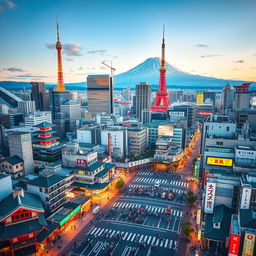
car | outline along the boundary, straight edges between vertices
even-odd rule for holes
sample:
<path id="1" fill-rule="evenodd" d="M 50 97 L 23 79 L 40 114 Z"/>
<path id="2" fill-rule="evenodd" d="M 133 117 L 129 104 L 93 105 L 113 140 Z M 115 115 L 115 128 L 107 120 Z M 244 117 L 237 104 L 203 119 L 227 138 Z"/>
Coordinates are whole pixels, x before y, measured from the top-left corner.
<path id="1" fill-rule="evenodd" d="M 101 207 L 100 206 L 96 206 L 93 210 L 93 213 L 94 215 L 98 213 L 101 209 Z"/>
<path id="2" fill-rule="evenodd" d="M 164 191 L 161 195 L 161 198 L 165 198 L 166 197 L 166 193 Z"/>
<path id="3" fill-rule="evenodd" d="M 139 209 L 141 210 L 145 210 L 146 206 L 145 205 L 141 205 Z"/>
<path id="4" fill-rule="evenodd" d="M 169 215 L 171 214 L 171 205 L 168 205 L 166 209 L 166 214 Z"/>
<path id="5" fill-rule="evenodd" d="M 160 180 L 157 180 L 154 185 L 155 187 L 159 187 L 160 185 Z"/>

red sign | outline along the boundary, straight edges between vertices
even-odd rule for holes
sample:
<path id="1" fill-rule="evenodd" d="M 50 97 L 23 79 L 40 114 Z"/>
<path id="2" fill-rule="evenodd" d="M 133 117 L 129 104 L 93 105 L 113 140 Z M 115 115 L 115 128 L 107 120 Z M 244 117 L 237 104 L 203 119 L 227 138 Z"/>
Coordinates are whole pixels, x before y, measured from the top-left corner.
<path id="1" fill-rule="evenodd" d="M 83 159 L 77 159 L 77 166 L 82 167 L 86 167 L 87 165 L 87 161 Z"/>
<path id="2" fill-rule="evenodd" d="M 230 239 L 229 251 L 229 255 L 236 256 L 238 256 L 239 252 L 240 240 L 240 235 L 231 234 Z"/>
<path id="3" fill-rule="evenodd" d="M 207 116 L 212 114 L 212 112 L 200 112 L 196 115 Z"/>

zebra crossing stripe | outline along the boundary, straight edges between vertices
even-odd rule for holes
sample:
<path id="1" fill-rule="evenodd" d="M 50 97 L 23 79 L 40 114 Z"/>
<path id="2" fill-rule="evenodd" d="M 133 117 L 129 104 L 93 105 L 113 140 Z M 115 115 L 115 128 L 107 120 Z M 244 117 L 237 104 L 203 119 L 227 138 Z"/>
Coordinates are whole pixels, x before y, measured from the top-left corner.
<path id="1" fill-rule="evenodd" d="M 145 243 L 146 241 L 148 236 L 145 236 L 144 241 Z"/>
<path id="2" fill-rule="evenodd" d="M 99 237 L 103 232 L 105 229 L 103 228 L 98 234 Z"/>
<path id="3" fill-rule="evenodd" d="M 97 230 L 96 226 L 92 231 L 91 233 L 88 234 L 94 235 L 92 234 Z"/>
<path id="4" fill-rule="evenodd" d="M 160 240 L 158 238 L 155 244 L 157 245 L 155 246 L 158 246 Z"/>
<path id="5" fill-rule="evenodd" d="M 128 232 L 126 232 L 123 238 L 124 240 L 128 234 Z"/>
<path id="6" fill-rule="evenodd" d="M 154 236 L 151 243 L 151 245 L 154 245 L 154 242 L 156 238 Z"/>
<path id="7" fill-rule="evenodd" d="M 166 248 L 168 244 L 168 239 L 166 239 L 164 247 Z"/>
<path id="8" fill-rule="evenodd" d="M 150 244 L 151 238 L 153 237 L 149 236 L 149 238 L 147 242 L 147 244 Z"/>
<path id="9" fill-rule="evenodd" d="M 173 240 L 170 240 L 169 248 L 171 249 L 172 247 Z"/>
<path id="10" fill-rule="evenodd" d="M 110 236 L 110 238 L 114 235 L 116 231 L 114 229 Z"/>
<path id="11" fill-rule="evenodd" d="M 131 239 L 131 243 L 133 241 L 136 236 L 136 235 L 135 233 Z M 127 240 L 128 240 L 128 239 L 127 238 Z"/>
<path id="12" fill-rule="evenodd" d="M 96 232 L 94 233 L 95 237 L 97 234 L 101 229 L 102 228 L 98 228 Z"/>
<path id="13" fill-rule="evenodd" d="M 164 240 L 162 240 L 159 246 L 162 247 L 164 242 Z"/>
<path id="14" fill-rule="evenodd" d="M 127 238 L 128 242 L 133 233 L 130 233 L 128 237 Z"/>
<path id="15" fill-rule="evenodd" d="M 174 241 L 174 249 L 176 249 L 176 245 L 177 241 Z"/>
<path id="16" fill-rule="evenodd" d="M 141 235 L 139 242 L 141 242 L 144 236 L 145 235 Z"/>

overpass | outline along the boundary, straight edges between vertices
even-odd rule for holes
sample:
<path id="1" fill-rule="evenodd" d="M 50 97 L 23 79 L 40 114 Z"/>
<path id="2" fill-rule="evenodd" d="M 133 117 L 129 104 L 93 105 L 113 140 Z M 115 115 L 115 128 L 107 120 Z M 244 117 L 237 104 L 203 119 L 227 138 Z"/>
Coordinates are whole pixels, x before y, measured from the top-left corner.
<path id="1" fill-rule="evenodd" d="M 5 104 L 12 108 L 17 108 L 18 106 L 18 102 L 20 101 L 24 101 L 9 91 L 1 87 L 0 88 L 0 104 Z"/>

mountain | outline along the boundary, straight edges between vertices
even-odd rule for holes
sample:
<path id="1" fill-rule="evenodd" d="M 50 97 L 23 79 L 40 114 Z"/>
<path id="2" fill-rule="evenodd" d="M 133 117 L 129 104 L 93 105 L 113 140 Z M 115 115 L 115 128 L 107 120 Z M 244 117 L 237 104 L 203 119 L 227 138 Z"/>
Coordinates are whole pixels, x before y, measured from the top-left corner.
<path id="1" fill-rule="evenodd" d="M 177 87 L 186 89 L 189 88 L 206 88 L 204 87 L 213 88 L 223 88 L 227 83 L 231 83 L 233 85 L 237 85 L 241 84 L 246 81 L 229 80 L 221 79 L 216 78 L 189 74 L 191 73 L 184 72 L 166 62 L 166 73 L 167 87 L 170 88 Z M 159 82 L 159 78 L 160 58 L 148 58 L 143 62 L 135 67 L 123 73 L 121 73 L 115 76 L 115 86 L 122 87 L 124 88 L 128 86 L 133 87 L 137 84 L 141 82 L 146 82 L 152 85 L 153 88 L 156 89 Z"/>
<path id="2" fill-rule="evenodd" d="M 166 71 L 167 88 L 194 89 L 222 89 L 227 83 L 231 83 L 233 85 L 239 85 L 243 83 L 249 81 L 232 80 L 218 79 L 218 78 L 195 75 L 182 71 L 166 62 Z M 135 88 L 135 86 L 141 82 L 146 82 L 151 85 L 153 90 L 157 90 L 159 81 L 160 58 L 148 58 L 143 62 L 135 67 L 125 72 L 115 75 L 114 84 L 114 89 L 122 89 L 128 87 Z M 0 87 L 11 90 L 19 90 L 24 88 L 29 89 L 31 83 L 27 82 L 0 81 Z M 65 85 L 68 90 L 86 90 L 86 82 L 81 82 L 79 83 L 66 83 Z M 57 84 L 46 84 L 46 88 L 54 88 Z"/>

